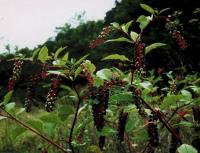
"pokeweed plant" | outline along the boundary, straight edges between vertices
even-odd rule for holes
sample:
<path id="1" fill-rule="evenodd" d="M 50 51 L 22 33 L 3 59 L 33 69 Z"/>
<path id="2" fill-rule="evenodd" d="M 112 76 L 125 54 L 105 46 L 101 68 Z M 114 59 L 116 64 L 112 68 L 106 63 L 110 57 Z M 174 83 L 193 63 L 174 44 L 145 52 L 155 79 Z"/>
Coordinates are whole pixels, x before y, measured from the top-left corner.
<path id="1" fill-rule="evenodd" d="M 142 15 L 135 21 L 139 23 L 140 32 L 130 30 L 133 21 L 121 25 L 114 23 L 103 29 L 102 33 L 93 41 L 90 44 L 90 48 L 94 48 L 104 42 L 125 42 L 133 45 L 133 57 L 129 58 L 123 55 L 115 54 L 107 56 L 102 60 L 120 60 L 129 64 L 129 72 L 124 72 L 116 68 L 105 68 L 95 73 L 95 65 L 85 59 L 90 55 L 86 55 L 78 60 L 70 58 L 65 46 L 60 48 L 54 54 L 50 56 L 48 50 L 45 46 L 34 51 L 31 58 L 20 58 L 14 59 L 19 63 L 15 63 L 12 76 L 9 82 L 8 91 L 4 98 L 0 108 L 1 119 L 10 119 L 32 132 L 50 144 L 63 152 L 83 152 L 87 153 L 116 152 L 124 153 L 128 150 L 133 153 L 142 152 L 144 153 L 167 152 L 167 143 L 169 152 L 173 153 L 177 152 L 182 153 L 188 152 L 195 153 L 199 150 L 199 143 L 200 121 L 199 117 L 200 111 L 199 107 L 200 101 L 200 82 L 197 75 L 179 76 L 172 72 L 157 76 L 152 71 L 146 76 L 145 63 L 145 56 L 151 51 L 156 48 L 166 46 L 166 44 L 159 42 L 153 43 L 147 46 L 144 42 L 143 37 L 147 28 L 156 20 L 162 20 L 166 21 L 166 27 L 176 39 L 181 49 L 185 49 L 187 44 L 173 21 L 171 21 L 170 16 L 161 16 L 166 9 L 159 11 L 141 3 L 142 8 L 150 13 L 150 17 Z M 23 71 L 21 67 L 23 63 L 37 65 L 37 71 L 30 75 L 30 82 L 27 88 L 24 108 L 18 108 L 15 103 L 9 102 L 14 91 L 15 82 L 19 79 L 20 75 Z M 41 93 L 35 93 L 36 86 L 41 86 L 49 89 L 43 106 L 47 112 L 43 116 L 28 118 L 28 122 L 23 122 L 20 115 L 32 111 L 33 103 L 36 95 Z M 106 37 L 114 30 L 121 32 L 124 36 L 119 38 L 106 41 Z M 39 152 L 50 151 L 48 146 L 43 146 Z M 64 105 L 58 104 L 64 100 Z M 186 135 L 191 135 L 189 140 Z M 169 140 L 165 139 L 169 134 Z M 64 91 L 64 95 L 59 94 Z M 186 128 L 191 130 L 183 130 Z M 113 152 L 114 147 L 116 148 Z"/>

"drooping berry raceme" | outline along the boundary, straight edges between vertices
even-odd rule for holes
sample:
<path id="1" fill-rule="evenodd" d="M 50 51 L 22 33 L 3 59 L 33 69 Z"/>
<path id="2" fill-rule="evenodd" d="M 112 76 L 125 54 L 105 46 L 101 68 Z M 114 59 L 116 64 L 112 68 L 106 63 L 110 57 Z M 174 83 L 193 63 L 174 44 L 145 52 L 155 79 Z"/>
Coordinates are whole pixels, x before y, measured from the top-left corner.
<path id="1" fill-rule="evenodd" d="M 180 144 L 180 142 L 177 138 L 177 137 L 175 137 L 172 133 L 171 137 L 169 149 L 169 153 L 176 153 L 176 151 L 178 147 Z M 180 129 L 179 128 L 175 128 L 174 131 L 178 137 L 179 136 L 180 136 Z"/>
<path id="2" fill-rule="evenodd" d="M 151 115 L 149 118 L 149 121 L 147 129 L 148 133 L 149 140 L 149 144 L 153 147 L 158 147 L 159 145 L 159 137 L 157 125 L 157 120 L 158 120 L 156 116 L 155 115 Z"/>
<path id="3" fill-rule="evenodd" d="M 60 83 L 60 78 L 58 78 L 58 75 L 57 77 L 52 79 L 51 84 L 51 86 L 48 92 L 47 97 L 47 98 L 46 102 L 45 107 L 48 112 L 54 111 L 53 110 L 55 106 L 55 101 L 57 97 L 58 90 Z"/>
<path id="4" fill-rule="evenodd" d="M 95 48 L 100 45 L 104 42 L 106 37 L 108 37 L 110 33 L 113 29 L 112 26 L 106 26 L 108 27 L 104 27 L 101 33 L 96 39 L 91 42 L 90 42 L 89 46 L 91 49 Z"/>
<path id="5" fill-rule="evenodd" d="M 146 113 L 144 108 L 146 107 L 144 106 L 140 97 L 141 97 L 141 91 L 133 86 L 131 86 L 130 88 L 129 86 L 129 91 L 131 91 L 134 98 L 134 103 L 139 111 L 140 116 L 145 119 L 147 118 L 147 113 Z"/>
<path id="6" fill-rule="evenodd" d="M 97 130 L 100 131 L 102 130 L 105 124 L 104 114 L 105 116 L 106 114 L 106 110 L 108 107 L 109 93 L 109 89 L 104 87 L 103 87 L 99 89 L 98 90 L 98 91 L 92 94 L 92 99 L 94 99 L 98 102 L 94 104 L 93 103 L 92 110 L 93 110 L 94 124 Z M 102 150 L 105 143 L 105 136 L 100 136 L 99 139 L 99 146 Z"/>
<path id="7" fill-rule="evenodd" d="M 119 132 L 117 134 L 119 141 L 123 141 L 124 139 L 125 126 L 127 121 L 128 113 L 125 113 L 122 111 L 119 116 L 118 127 L 117 131 Z"/>
<path id="8" fill-rule="evenodd" d="M 20 77 L 21 72 L 22 70 L 22 66 L 24 62 L 23 60 L 19 59 L 14 62 L 13 73 L 12 75 L 9 79 L 9 81 L 7 86 L 7 90 L 9 91 L 13 90 L 15 85 Z"/>
<path id="9" fill-rule="evenodd" d="M 178 31 L 174 30 L 173 35 L 174 36 L 179 47 L 179 48 L 183 50 L 187 48 L 187 43 L 184 38 L 181 34 L 180 31 Z"/>
<path id="10" fill-rule="evenodd" d="M 193 112 L 193 116 L 195 121 L 199 124 L 200 124 L 200 106 L 197 106 L 192 108 Z"/>
<path id="11" fill-rule="evenodd" d="M 140 75 L 142 76 L 140 77 L 144 77 L 145 71 L 144 72 L 145 62 L 145 44 L 139 41 L 139 43 L 138 41 L 135 45 L 134 56 L 134 64 L 135 72 Z"/>
<path id="12" fill-rule="evenodd" d="M 26 90 L 25 105 L 24 105 L 26 109 L 26 112 L 30 112 L 31 111 L 31 107 L 33 102 L 33 98 L 35 94 L 35 88 L 37 84 L 40 77 L 40 75 L 38 74 L 34 74 L 36 75 L 32 75 L 30 79 L 30 83 Z"/>
<path id="13" fill-rule="evenodd" d="M 170 83 L 170 93 L 173 94 L 177 94 L 177 86 L 175 81 L 174 81 Z"/>

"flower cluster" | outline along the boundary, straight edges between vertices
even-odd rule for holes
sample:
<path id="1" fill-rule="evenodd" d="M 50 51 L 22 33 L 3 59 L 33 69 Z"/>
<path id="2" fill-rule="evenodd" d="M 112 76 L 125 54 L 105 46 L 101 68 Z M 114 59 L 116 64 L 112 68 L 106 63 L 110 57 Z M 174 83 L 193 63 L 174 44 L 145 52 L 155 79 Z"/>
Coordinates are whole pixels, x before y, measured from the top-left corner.
<path id="1" fill-rule="evenodd" d="M 177 92 L 177 86 L 174 80 L 170 85 L 170 90 L 171 94 L 176 94 Z"/>
<path id="2" fill-rule="evenodd" d="M 117 128 L 118 133 L 117 134 L 119 141 L 123 141 L 124 139 L 125 126 L 127 121 L 128 113 L 124 113 L 123 110 L 120 114 L 118 124 L 118 130 Z"/>
<path id="3" fill-rule="evenodd" d="M 22 66 L 24 62 L 24 61 L 19 59 L 15 61 L 14 64 L 13 73 L 9 80 L 7 88 L 8 92 L 9 91 L 13 90 L 16 83 L 20 77 L 21 72 L 22 68 Z"/>
<path id="4" fill-rule="evenodd" d="M 155 115 L 151 115 L 149 118 L 149 123 L 147 129 L 148 127 L 147 131 L 148 129 L 149 142 L 152 147 L 158 147 L 159 145 L 159 137 L 157 125 L 157 120 L 158 120 L 156 116 Z"/>
<path id="5" fill-rule="evenodd" d="M 27 87 L 26 91 L 25 104 L 26 105 L 24 105 L 26 109 L 26 112 L 30 112 L 31 111 L 31 107 L 32 105 L 33 99 L 35 92 L 35 88 L 37 84 L 40 77 L 38 74 L 33 75 L 35 76 L 31 76 L 30 83 L 31 84 Z"/>
<path id="6" fill-rule="evenodd" d="M 93 104 L 92 109 L 93 110 L 94 124 L 98 131 L 101 131 L 103 128 L 105 124 L 104 114 L 105 116 L 106 114 L 106 109 L 108 108 L 109 94 L 109 89 L 104 87 L 103 87 L 99 89 L 98 90 L 98 91 L 94 93 L 93 93 L 91 98 L 97 100 L 97 103 Z M 105 143 L 105 138 L 104 136 L 100 136 L 99 139 L 99 147 L 102 149 Z"/>
<path id="7" fill-rule="evenodd" d="M 145 44 L 141 42 L 137 42 L 139 43 L 136 43 L 135 47 L 134 56 L 134 64 L 135 72 L 141 75 L 142 77 L 144 74 L 145 58 L 144 59 L 145 53 Z"/>
<path id="8" fill-rule="evenodd" d="M 101 33 L 96 39 L 91 42 L 90 42 L 89 46 L 91 49 L 95 48 L 100 45 L 105 41 L 105 39 L 110 33 L 113 29 L 112 26 L 106 26 L 108 27 L 104 27 Z"/>
<path id="9" fill-rule="evenodd" d="M 58 89 L 60 84 L 60 80 L 57 76 L 56 78 L 52 79 L 51 86 L 48 92 L 47 97 L 46 103 L 45 106 L 46 110 L 49 112 L 53 111 L 53 109 L 55 105 L 55 101 L 57 97 Z"/>
<path id="10" fill-rule="evenodd" d="M 169 149 L 169 152 L 172 153 L 176 153 L 176 151 L 178 147 L 180 144 L 179 140 L 178 140 L 172 133 L 171 138 Z M 174 131 L 178 137 L 180 135 L 180 131 L 179 128 L 175 128 Z"/>
<path id="11" fill-rule="evenodd" d="M 187 43 L 184 38 L 181 34 L 180 32 L 175 30 L 173 33 L 174 38 L 175 36 L 176 41 L 178 44 L 179 48 L 183 50 L 187 48 Z"/>
<path id="12" fill-rule="evenodd" d="M 87 81 L 87 85 L 88 83 L 89 87 L 92 87 L 94 84 L 94 80 L 91 74 L 92 73 L 86 72 L 81 72 L 80 76 L 86 79 Z"/>

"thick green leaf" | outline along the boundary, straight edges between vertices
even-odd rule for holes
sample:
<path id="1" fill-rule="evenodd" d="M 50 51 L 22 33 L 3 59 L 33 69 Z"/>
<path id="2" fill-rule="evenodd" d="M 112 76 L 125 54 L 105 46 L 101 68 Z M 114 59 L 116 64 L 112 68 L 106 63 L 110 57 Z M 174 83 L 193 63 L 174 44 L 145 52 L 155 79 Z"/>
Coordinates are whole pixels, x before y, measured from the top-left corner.
<path id="1" fill-rule="evenodd" d="M 126 33 L 128 33 L 130 27 L 133 22 L 134 21 L 129 21 L 129 22 L 121 26 L 122 30 Z"/>
<path id="2" fill-rule="evenodd" d="M 66 47 L 62 48 L 64 47 L 60 47 L 56 52 L 54 56 L 55 59 L 57 59 L 60 53 L 66 49 Z"/>
<path id="3" fill-rule="evenodd" d="M 110 127 L 106 126 L 99 132 L 98 133 L 99 135 L 104 136 L 111 136 L 116 134 L 118 132 L 116 130 Z"/>
<path id="4" fill-rule="evenodd" d="M 160 43 L 154 43 L 150 45 L 145 48 L 145 54 L 147 54 L 154 49 L 165 46 L 168 44 Z"/>
<path id="5" fill-rule="evenodd" d="M 45 45 L 44 47 L 42 47 L 39 53 L 38 58 L 42 63 L 45 63 L 49 58 L 48 49 Z"/>
<path id="6" fill-rule="evenodd" d="M 28 131 L 26 129 L 20 126 L 16 126 L 12 131 L 11 133 L 13 141 L 15 139 L 26 131 Z"/>
<path id="7" fill-rule="evenodd" d="M 31 118 L 27 123 L 32 127 L 35 129 L 39 130 L 40 131 L 44 130 L 43 129 L 43 122 L 42 121 L 37 119 L 38 120 Z"/>
<path id="8" fill-rule="evenodd" d="M 115 23 L 111 23 L 111 24 L 114 28 L 119 29 L 120 27 L 119 23 L 113 22 Z"/>
<path id="9" fill-rule="evenodd" d="M 88 54 L 87 54 L 81 58 L 77 61 L 75 62 L 74 66 L 78 66 L 90 55 Z"/>
<path id="10" fill-rule="evenodd" d="M 113 39 L 105 41 L 106 42 L 121 42 L 134 43 L 132 41 L 124 37 L 120 37 L 120 38 Z"/>
<path id="11" fill-rule="evenodd" d="M 66 64 L 68 61 L 69 53 L 67 53 L 59 60 L 58 65 L 62 66 Z"/>
<path id="12" fill-rule="evenodd" d="M 137 35 L 139 34 L 133 31 L 131 31 L 130 35 L 132 40 L 135 42 L 137 41 L 139 35 Z"/>
<path id="13" fill-rule="evenodd" d="M 140 24 L 139 26 L 142 31 L 149 23 L 150 22 L 150 18 L 143 15 L 142 15 L 138 17 L 137 22 L 141 23 Z"/>
<path id="14" fill-rule="evenodd" d="M 182 121 L 176 124 L 174 124 L 174 126 L 181 127 L 193 127 L 195 125 L 193 123 L 185 121 Z"/>
<path id="15" fill-rule="evenodd" d="M 13 92 L 13 90 L 12 90 L 7 93 L 6 94 L 4 97 L 3 101 L 0 105 L 0 106 L 3 105 L 7 104 L 10 100 L 12 96 Z"/>
<path id="16" fill-rule="evenodd" d="M 11 103 L 9 103 L 5 105 L 5 110 L 10 113 L 13 114 L 15 109 L 16 104 L 13 102 Z"/>
<path id="17" fill-rule="evenodd" d="M 131 93 L 127 92 L 125 93 L 118 93 L 110 96 L 110 101 L 113 102 L 128 102 L 133 101 L 133 97 Z"/>
<path id="18" fill-rule="evenodd" d="M 125 55 L 113 54 L 111 55 L 110 55 L 106 57 L 105 57 L 101 60 L 117 60 L 126 61 L 130 61 Z"/>
<path id="19" fill-rule="evenodd" d="M 183 144 L 177 149 L 178 153 L 198 153 L 198 151 L 192 146 L 187 144 Z"/>
<path id="20" fill-rule="evenodd" d="M 44 133 L 45 133 L 52 137 L 55 135 L 56 125 L 55 123 L 49 122 L 45 122 L 43 125 L 43 129 Z"/>
<path id="21" fill-rule="evenodd" d="M 16 110 L 16 115 L 19 115 L 23 113 L 23 111 L 24 113 L 26 109 L 24 108 L 20 108 Z"/>
<path id="22" fill-rule="evenodd" d="M 38 54 L 40 50 L 40 48 L 38 48 L 33 52 L 32 57 L 33 60 Z"/>
<path id="23" fill-rule="evenodd" d="M 144 4 L 140 4 L 141 8 L 142 8 L 148 12 L 152 14 L 156 13 L 155 12 L 155 10 L 151 7 L 148 5 Z"/>
<path id="24" fill-rule="evenodd" d="M 80 74 L 83 69 L 82 66 L 79 66 L 75 71 L 75 78 Z"/>
<path id="25" fill-rule="evenodd" d="M 179 96 L 177 95 L 169 95 L 165 97 L 162 104 L 161 103 L 161 108 L 164 108 L 162 109 L 167 108 L 170 106 L 176 104 L 176 103 L 179 98 Z"/>
<path id="26" fill-rule="evenodd" d="M 98 75 L 96 76 L 104 80 L 110 80 L 112 77 L 112 71 L 109 69 L 104 69 L 97 71 L 96 75 Z"/>

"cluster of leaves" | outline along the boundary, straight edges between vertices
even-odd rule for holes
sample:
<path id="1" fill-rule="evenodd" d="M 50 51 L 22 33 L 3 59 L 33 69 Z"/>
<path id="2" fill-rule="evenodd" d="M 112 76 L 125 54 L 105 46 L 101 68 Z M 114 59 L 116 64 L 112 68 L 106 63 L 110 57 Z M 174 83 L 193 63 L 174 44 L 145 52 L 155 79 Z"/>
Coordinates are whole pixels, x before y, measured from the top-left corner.
<path id="1" fill-rule="evenodd" d="M 160 15 L 164 10 L 159 11 L 141 3 L 142 8 L 152 15 L 146 16 L 142 15 L 135 21 L 139 23 L 140 32 L 130 30 L 133 21 L 121 25 L 117 23 L 112 23 L 113 28 L 121 32 L 126 36 L 106 41 L 106 42 L 125 42 L 133 45 L 133 56 L 131 60 L 124 55 L 116 54 L 107 56 L 102 60 L 119 60 L 128 64 L 128 69 L 124 71 L 117 68 L 105 68 L 95 72 L 95 65 L 86 59 L 89 55 L 84 56 L 78 60 L 69 57 L 66 47 L 60 48 L 52 55 L 50 55 L 47 47 L 45 46 L 34 51 L 31 58 L 20 58 L 20 60 L 37 64 L 40 66 L 39 76 L 42 80 L 37 79 L 32 81 L 46 82 L 46 85 L 33 83 L 36 85 L 42 85 L 49 88 L 45 106 L 47 111 L 41 110 L 36 107 L 33 110 L 33 115 L 27 114 L 26 110 L 31 111 L 29 104 L 28 108 L 21 108 L 12 102 L 13 86 L 8 91 L 0 105 L 0 120 L 13 120 L 20 126 L 15 127 L 11 135 L 13 141 L 20 138 L 25 132 L 30 131 L 61 151 L 66 153 L 70 151 L 73 153 L 79 152 L 94 153 L 107 152 L 111 153 L 115 144 L 118 152 L 125 152 L 127 147 L 132 153 L 139 152 L 166 152 L 166 144 L 170 144 L 168 149 L 182 153 L 188 152 L 195 153 L 199 151 L 199 143 L 200 121 L 198 116 L 200 115 L 200 81 L 197 75 L 188 75 L 178 74 L 171 72 L 155 75 L 154 71 L 145 71 L 145 55 L 155 48 L 166 46 L 165 44 L 158 42 L 146 46 L 142 38 L 146 28 L 154 21 L 158 19 L 163 19 L 170 23 L 169 19 Z M 47 144 L 41 143 L 42 146 L 37 146 L 41 152 L 51 152 Z M 167 135 L 171 135 L 171 140 L 166 139 Z M 20 68 L 20 73 L 24 72 Z M 49 86 L 51 78 L 53 80 Z M 30 97 L 34 99 L 34 95 Z M 19 73 L 17 78 L 19 80 Z M 99 140 L 99 146 L 97 140 Z"/>

